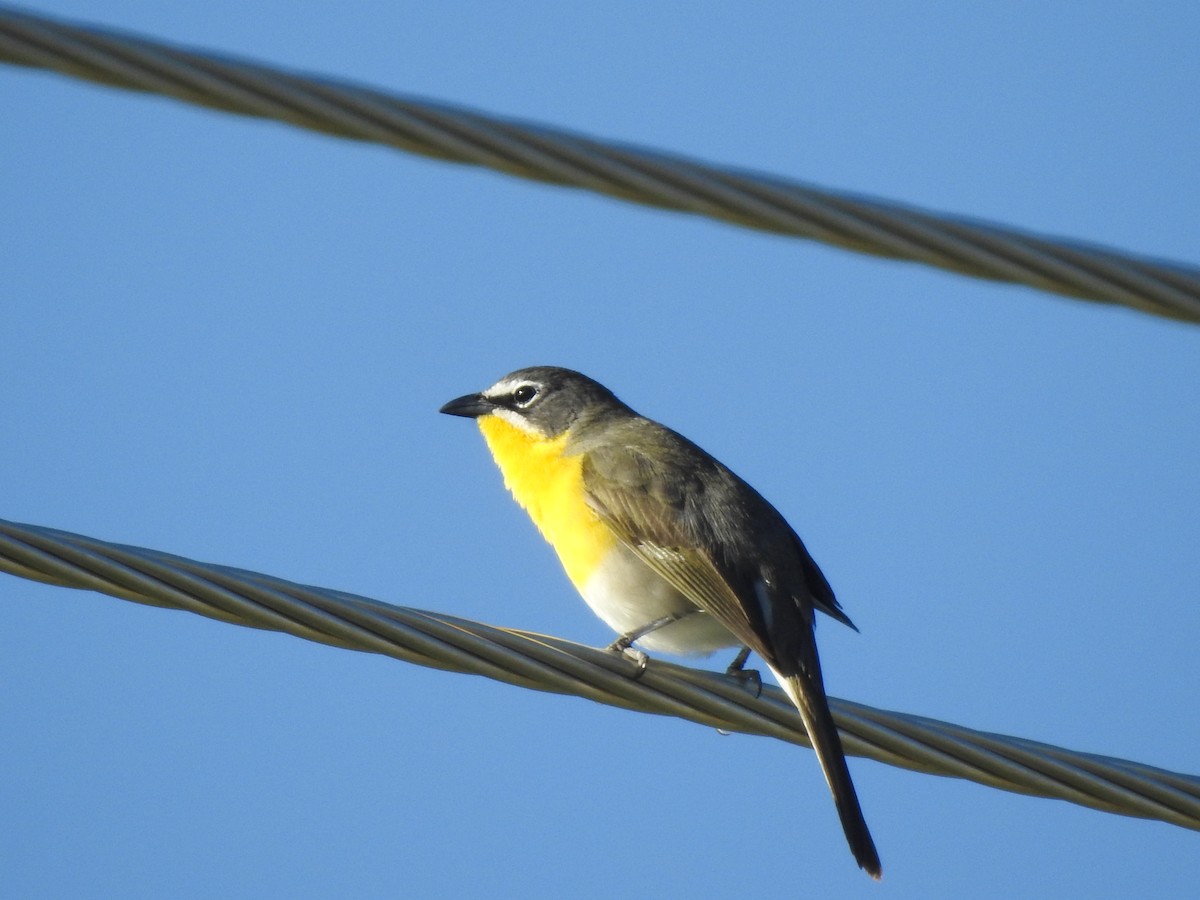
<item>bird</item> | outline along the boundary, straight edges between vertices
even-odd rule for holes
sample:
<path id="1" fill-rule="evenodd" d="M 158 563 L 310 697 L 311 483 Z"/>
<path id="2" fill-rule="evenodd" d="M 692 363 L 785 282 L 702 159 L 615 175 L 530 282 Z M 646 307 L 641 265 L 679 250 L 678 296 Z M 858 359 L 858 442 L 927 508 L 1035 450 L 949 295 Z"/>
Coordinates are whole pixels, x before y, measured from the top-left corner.
<path id="1" fill-rule="evenodd" d="M 878 881 L 882 865 L 860 805 L 824 689 L 814 630 L 817 610 L 856 630 L 816 562 L 785 518 L 751 486 L 690 440 L 656 421 L 638 414 L 597 381 L 569 368 L 536 366 L 516 370 L 485 389 L 447 402 L 439 412 L 475 420 L 511 494 L 556 551 L 570 581 L 593 611 L 619 635 L 609 649 L 629 651 L 633 646 L 680 655 L 706 655 L 724 648 L 741 647 L 729 671 L 738 673 L 752 650 L 775 676 L 798 711 L 835 802 L 847 842 L 859 866 Z"/>

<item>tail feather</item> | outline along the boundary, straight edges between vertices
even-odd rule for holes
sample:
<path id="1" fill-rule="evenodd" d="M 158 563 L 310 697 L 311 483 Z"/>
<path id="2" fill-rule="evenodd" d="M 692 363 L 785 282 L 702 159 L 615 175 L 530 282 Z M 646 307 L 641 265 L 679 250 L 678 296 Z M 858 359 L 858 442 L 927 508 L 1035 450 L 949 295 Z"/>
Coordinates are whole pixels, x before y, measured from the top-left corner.
<path id="1" fill-rule="evenodd" d="M 876 880 L 881 878 L 881 863 L 860 806 L 846 762 L 839 735 L 822 688 L 803 674 L 784 675 L 773 668 L 777 678 L 799 711 L 834 800 L 848 844 L 859 866 Z"/>

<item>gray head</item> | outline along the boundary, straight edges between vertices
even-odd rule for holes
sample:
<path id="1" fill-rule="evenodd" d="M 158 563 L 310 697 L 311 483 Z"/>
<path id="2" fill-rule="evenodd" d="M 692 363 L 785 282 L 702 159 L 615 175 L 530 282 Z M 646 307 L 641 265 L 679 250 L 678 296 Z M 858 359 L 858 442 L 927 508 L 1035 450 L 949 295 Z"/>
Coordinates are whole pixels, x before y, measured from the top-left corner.
<path id="1" fill-rule="evenodd" d="M 627 407 L 602 385 L 578 372 L 560 367 L 536 366 L 514 371 L 481 392 L 457 398 L 441 406 L 440 413 L 473 418 L 493 414 L 524 430 L 552 439 L 568 431 L 581 419 L 589 419 L 614 411 L 627 411 Z"/>

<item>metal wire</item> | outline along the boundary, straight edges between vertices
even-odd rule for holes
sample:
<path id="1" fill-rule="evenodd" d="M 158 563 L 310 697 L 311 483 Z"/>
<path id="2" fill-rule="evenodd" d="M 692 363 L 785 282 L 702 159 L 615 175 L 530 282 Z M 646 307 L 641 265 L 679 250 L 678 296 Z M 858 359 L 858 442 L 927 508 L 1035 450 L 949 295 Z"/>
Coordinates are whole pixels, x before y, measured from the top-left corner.
<path id="1" fill-rule="evenodd" d="M 748 227 L 811 239 L 878 256 L 915 261 L 982 278 L 1019 283 L 1075 298 L 1119 304 L 1174 319 L 1200 323 L 1200 269 L 920 211 L 885 201 L 840 194 L 761 174 L 725 169 L 639 148 L 613 145 L 555 130 L 323 79 L 298 76 L 257 64 L 235 61 L 95 28 L 67 24 L 0 6 L 0 61 L 51 70 L 120 87 L 160 94 L 226 111 L 273 119 L 344 137 L 375 142 L 445 160 L 488 167 L 530 179 L 577 187 L 653 206 L 705 215 Z"/>
<path id="2" fill-rule="evenodd" d="M 1070 296 L 1116 303 L 1173 318 L 1200 322 L 1200 270 L 1037 237 L 994 226 L 944 218 L 876 200 L 848 197 L 756 174 L 729 170 L 344 84 L 298 76 L 139 39 L 66 24 L 0 7 L 0 59 L 348 137 L 675 210 L 699 213 L 753 228 L 814 239 L 879 256 L 914 260 L 985 278 L 1022 283 Z M 721 675 L 653 661 L 640 678 L 632 664 L 616 655 L 546 636 L 504 629 L 143 549 L 0 520 L 0 571 L 63 586 L 89 589 L 145 604 L 183 609 L 227 622 L 279 631 L 340 647 L 374 652 L 426 666 L 478 674 L 523 687 L 581 696 L 618 707 L 678 717 L 731 731 L 765 735 L 807 746 L 808 739 L 790 703 L 773 687 L 756 697 Z M 915 770 L 968 779 L 1014 792 L 1061 798 L 1095 809 L 1157 819 L 1200 831 L 1200 778 L 833 699 L 831 703 L 847 752 Z"/>
<path id="3" fill-rule="evenodd" d="M 305 586 L 258 573 L 198 562 L 153 550 L 119 545 L 52 529 L 0 520 L 0 571 L 56 585 L 93 590 L 141 603 L 185 610 L 231 623 L 273 630 L 340 647 L 377 653 L 425 666 L 480 675 L 522 687 L 582 697 L 626 709 L 678 717 L 720 729 L 767 736 L 810 747 L 801 720 L 781 690 L 767 686 L 757 698 L 734 678 L 653 660 L 639 678 L 637 666 L 620 655 L 547 636 L 506 629 L 321 588 Z M 831 698 L 831 705 L 847 753 L 926 773 L 957 777 L 1014 792 L 1061 799 L 1103 811 L 1159 820 L 1200 831 L 1200 779 L 1122 760 L 1082 753 Z"/>

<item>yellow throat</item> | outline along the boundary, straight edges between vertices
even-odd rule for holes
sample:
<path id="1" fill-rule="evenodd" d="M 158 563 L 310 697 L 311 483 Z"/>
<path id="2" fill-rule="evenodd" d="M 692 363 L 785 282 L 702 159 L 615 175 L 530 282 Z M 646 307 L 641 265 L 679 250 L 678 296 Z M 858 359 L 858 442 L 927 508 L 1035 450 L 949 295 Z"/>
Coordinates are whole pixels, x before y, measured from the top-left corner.
<path id="1" fill-rule="evenodd" d="M 551 439 L 527 432 L 494 415 L 484 415 L 477 420 L 490 451 L 503 476 L 505 484 L 520 506 L 526 510 L 543 536 L 556 551 L 571 581 L 581 593 L 596 568 L 616 543 L 616 539 L 586 503 L 582 474 L 582 458 L 577 455 L 565 455 L 566 435 Z"/>

